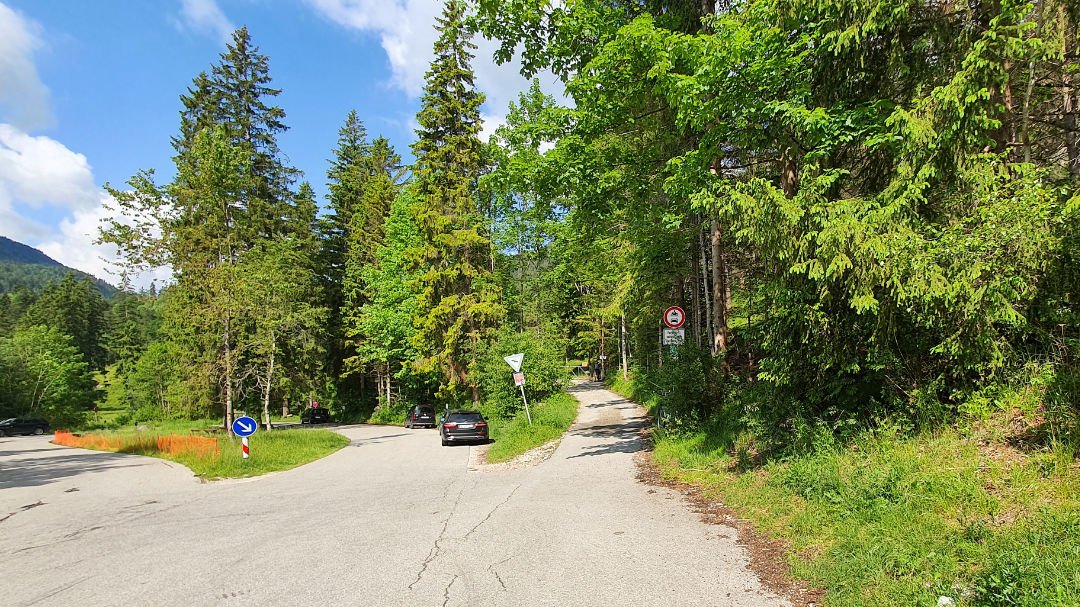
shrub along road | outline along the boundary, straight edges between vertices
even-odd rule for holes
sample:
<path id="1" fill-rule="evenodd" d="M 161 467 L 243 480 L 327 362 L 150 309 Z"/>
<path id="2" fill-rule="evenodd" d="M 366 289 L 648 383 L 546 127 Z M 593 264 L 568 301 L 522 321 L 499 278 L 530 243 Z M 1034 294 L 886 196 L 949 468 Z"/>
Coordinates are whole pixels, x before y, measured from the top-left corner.
<path id="1" fill-rule="evenodd" d="M 703 524 L 676 492 L 637 483 L 634 456 L 643 446 L 638 432 L 644 419 L 641 409 L 611 393 L 585 385 L 571 389 L 582 403 L 578 419 L 551 458 L 534 466 L 477 466 L 473 447 L 441 447 L 434 431 L 367 426 L 339 428 L 352 442 L 348 447 L 312 464 L 260 478 L 202 484 L 178 465 L 150 458 L 59 448 L 40 438 L 5 438 L 0 443 L 0 567 L 9 581 L 4 600 L 9 605 L 417 605 L 729 605 L 768 606 L 789 604 L 765 591 L 746 566 L 747 558 L 730 527 Z"/>

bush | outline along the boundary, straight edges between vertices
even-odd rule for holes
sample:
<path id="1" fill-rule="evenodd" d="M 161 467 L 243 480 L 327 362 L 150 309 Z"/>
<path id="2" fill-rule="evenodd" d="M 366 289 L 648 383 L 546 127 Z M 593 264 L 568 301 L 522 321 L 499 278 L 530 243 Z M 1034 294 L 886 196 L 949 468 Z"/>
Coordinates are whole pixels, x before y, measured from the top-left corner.
<path id="1" fill-rule="evenodd" d="M 531 332 L 518 332 L 510 328 L 503 328 L 499 333 L 496 340 L 484 349 L 474 370 L 484 398 L 484 408 L 489 417 L 509 418 L 515 415 L 523 406 L 519 389 L 514 385 L 511 369 L 503 357 L 520 352 L 525 355 L 522 367 L 526 379 L 525 390 L 529 402 L 537 402 L 552 394 L 560 391 L 566 386 L 568 377 L 564 363 L 565 341 L 553 336 L 539 336 Z"/>

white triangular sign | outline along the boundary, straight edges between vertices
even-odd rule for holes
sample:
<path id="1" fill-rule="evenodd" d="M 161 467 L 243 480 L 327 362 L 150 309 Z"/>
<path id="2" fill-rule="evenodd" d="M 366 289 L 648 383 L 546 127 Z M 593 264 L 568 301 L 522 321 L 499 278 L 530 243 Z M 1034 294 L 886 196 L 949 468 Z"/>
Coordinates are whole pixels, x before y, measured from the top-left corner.
<path id="1" fill-rule="evenodd" d="M 521 365 L 524 357 L 524 353 L 519 353 L 504 357 L 504 359 L 512 368 L 515 372 L 519 372 L 521 369 Z"/>

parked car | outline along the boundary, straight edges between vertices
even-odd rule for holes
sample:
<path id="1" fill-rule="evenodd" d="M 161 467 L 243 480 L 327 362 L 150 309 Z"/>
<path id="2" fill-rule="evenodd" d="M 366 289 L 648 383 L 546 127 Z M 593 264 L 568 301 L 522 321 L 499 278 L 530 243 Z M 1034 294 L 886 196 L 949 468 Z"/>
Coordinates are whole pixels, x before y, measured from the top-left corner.
<path id="1" fill-rule="evenodd" d="M 41 435 L 50 431 L 49 423 L 46 420 L 34 418 L 11 418 L 0 421 L 0 436 L 8 436 L 20 434 L 30 434 Z"/>
<path id="2" fill-rule="evenodd" d="M 321 407 L 312 407 L 304 410 L 301 415 L 301 424 L 308 424 L 329 423 L 331 420 L 329 410 Z"/>
<path id="3" fill-rule="evenodd" d="M 405 423 L 405 428 L 414 428 L 418 426 L 435 428 L 437 424 L 434 407 L 423 405 L 416 405 L 411 407 L 406 416 Z"/>
<path id="4" fill-rule="evenodd" d="M 487 422 L 479 411 L 450 411 L 439 425 L 440 438 L 443 446 L 447 445 L 451 442 L 476 441 L 486 443 L 489 439 Z"/>

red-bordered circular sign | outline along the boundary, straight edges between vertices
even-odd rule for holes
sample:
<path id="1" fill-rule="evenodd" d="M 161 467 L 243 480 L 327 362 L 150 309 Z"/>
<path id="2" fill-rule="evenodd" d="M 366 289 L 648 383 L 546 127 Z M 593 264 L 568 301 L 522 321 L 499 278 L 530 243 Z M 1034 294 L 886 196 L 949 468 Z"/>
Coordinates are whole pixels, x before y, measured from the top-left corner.
<path id="1" fill-rule="evenodd" d="M 673 329 L 677 329 L 682 327 L 686 320 L 686 315 L 684 310 L 678 306 L 671 306 L 665 310 L 663 317 L 663 321 L 666 326 Z"/>

